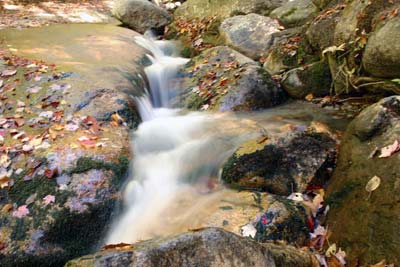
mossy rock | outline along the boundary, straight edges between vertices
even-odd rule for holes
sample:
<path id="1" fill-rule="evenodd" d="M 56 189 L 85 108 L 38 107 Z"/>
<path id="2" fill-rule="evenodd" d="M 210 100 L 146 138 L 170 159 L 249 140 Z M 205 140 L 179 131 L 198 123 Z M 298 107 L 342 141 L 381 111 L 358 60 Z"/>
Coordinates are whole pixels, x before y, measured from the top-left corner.
<path id="1" fill-rule="evenodd" d="M 176 10 L 174 15 L 188 18 L 207 17 L 211 17 L 215 16 L 222 19 L 236 15 L 243 15 L 253 13 L 264 15 L 268 15 L 272 10 L 289 1 L 286 0 L 250 0 L 246 1 L 236 0 L 189 0 L 184 3 Z"/>
<path id="2" fill-rule="evenodd" d="M 181 89 L 174 100 L 174 105 L 194 110 L 202 109 L 220 111 L 246 111 L 257 110 L 274 106 L 284 102 L 286 99 L 286 95 L 272 80 L 269 74 L 264 71 L 257 63 L 236 51 L 224 46 L 220 46 L 203 51 L 198 57 L 193 58 L 182 72 L 181 83 Z"/>
<path id="3" fill-rule="evenodd" d="M 277 8 L 271 12 L 270 17 L 279 20 L 280 23 L 286 27 L 294 27 L 302 25 L 313 18 L 318 14 L 318 9 L 311 0 L 297 0 L 295 1 L 291 1 Z"/>
<path id="4" fill-rule="evenodd" d="M 400 97 L 395 96 L 386 98 L 362 111 L 348 127 L 340 149 L 338 163 L 328 188 L 328 202 L 331 208 L 328 217 L 327 222 L 333 234 L 329 241 L 335 242 L 346 251 L 348 266 L 368 266 L 385 259 L 389 262 L 400 262 L 400 240 L 397 234 L 400 211 L 400 198 L 398 192 L 400 184 L 399 176 L 400 170 L 400 154 L 397 153 L 387 158 L 379 158 L 380 152 L 372 153 L 376 150 L 391 144 L 398 139 L 400 132 Z M 370 195 L 365 188 L 367 184 L 374 175 L 381 178 L 380 186 Z"/>
<path id="5" fill-rule="evenodd" d="M 100 267 L 113 266 L 136 266 L 139 261 L 141 267 L 175 267 L 186 266 L 190 267 L 199 266 L 222 267 L 261 266 L 294 267 L 304 267 L 315 266 L 311 254 L 290 246 L 270 244 L 260 244 L 248 238 L 242 237 L 218 228 L 204 228 L 195 230 L 175 236 L 139 242 L 134 245 L 134 248 L 122 250 L 113 249 L 100 252 L 71 261 L 65 266 L 70 267 L 92 267 L 96 266 Z"/>
<path id="6" fill-rule="evenodd" d="M 281 195 L 288 195 L 293 192 L 303 192 L 306 188 L 308 184 L 312 182 L 320 184 L 324 184 L 329 177 L 329 170 L 334 164 L 336 152 L 336 142 L 326 134 L 310 132 L 298 132 L 286 136 L 277 140 L 268 141 L 265 143 L 258 143 L 258 140 L 251 140 L 241 146 L 225 163 L 223 167 L 222 180 L 229 186 L 236 188 L 258 190 Z"/>
<path id="7" fill-rule="evenodd" d="M 302 99 L 309 94 L 320 97 L 330 95 L 332 86 L 332 79 L 329 66 L 326 61 L 318 62 L 298 68 L 293 69 L 284 74 L 284 76 L 281 82 L 283 87 L 288 94 L 293 98 Z"/>
<path id="8" fill-rule="evenodd" d="M 66 182 L 62 191 L 56 177 L 50 179 L 44 176 L 33 176 L 32 181 L 23 181 L 24 173 L 17 177 L 14 177 L 15 183 L 6 194 L 4 189 L 0 190 L 3 197 L 1 207 L 8 203 L 14 203 L 15 207 L 26 205 L 30 213 L 18 219 L 12 212 L 2 212 L 0 216 L 1 234 L 0 242 L 7 245 L 1 250 L 0 261 L 1 266 L 60 266 L 70 259 L 90 252 L 98 243 L 107 231 L 114 210 L 119 200 L 114 197 L 127 173 L 128 165 L 126 158 L 121 158 L 119 163 L 108 163 L 88 158 L 79 159 L 75 168 L 61 174 Z M 43 198 L 49 195 L 55 196 L 55 203 L 43 204 Z"/>

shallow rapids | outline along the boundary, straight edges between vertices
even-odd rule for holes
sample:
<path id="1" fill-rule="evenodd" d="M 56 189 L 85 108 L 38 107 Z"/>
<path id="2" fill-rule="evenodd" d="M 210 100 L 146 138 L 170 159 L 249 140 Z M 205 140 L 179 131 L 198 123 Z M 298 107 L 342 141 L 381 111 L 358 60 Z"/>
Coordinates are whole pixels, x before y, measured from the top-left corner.
<path id="1" fill-rule="evenodd" d="M 223 203 L 228 201 L 241 205 L 237 197 L 237 192 L 223 188 L 220 184 L 219 177 L 224 160 L 233 153 L 236 148 L 246 140 L 267 134 L 277 136 L 289 125 L 302 125 L 314 120 L 323 121 L 332 116 L 316 110 L 310 105 L 297 103 L 285 105 L 259 113 L 247 114 L 188 112 L 169 108 L 169 101 L 176 89 L 171 82 L 176 76 L 178 69 L 186 63 L 187 59 L 176 57 L 174 48 L 170 43 L 163 41 L 151 41 L 143 37 L 137 37 L 136 42 L 151 52 L 148 56 L 152 64 L 145 69 L 150 88 L 144 96 L 136 99 L 143 122 L 132 136 L 132 148 L 134 156 L 131 175 L 124 191 L 124 209 L 120 217 L 115 222 L 107 238 L 105 243 L 131 243 L 139 240 L 181 232 L 191 228 L 207 226 L 220 226 L 213 219 Z"/>

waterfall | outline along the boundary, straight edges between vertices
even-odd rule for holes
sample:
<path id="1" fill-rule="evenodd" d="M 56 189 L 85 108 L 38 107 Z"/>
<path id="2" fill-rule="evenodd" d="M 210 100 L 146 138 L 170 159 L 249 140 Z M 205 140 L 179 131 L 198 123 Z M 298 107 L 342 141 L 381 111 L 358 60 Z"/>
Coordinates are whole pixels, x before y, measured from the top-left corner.
<path id="1" fill-rule="evenodd" d="M 136 99 L 143 122 L 132 135 L 132 145 L 133 155 L 132 172 L 123 194 L 124 202 L 124 210 L 113 226 L 107 238 L 106 243 L 134 242 L 138 240 L 165 234 L 177 224 L 186 225 L 182 218 L 188 219 L 186 214 L 177 214 L 171 207 L 179 205 L 182 196 L 191 196 L 195 201 L 197 197 L 212 196 L 222 163 L 233 151 L 239 144 L 249 137 L 242 129 L 248 129 L 250 125 L 242 126 L 249 122 L 236 120 L 227 114 L 211 114 L 195 112 L 187 113 L 180 110 L 170 108 L 169 101 L 175 90 L 171 81 L 176 78 L 177 70 L 189 60 L 174 56 L 175 50 L 171 42 L 161 41 L 154 41 L 144 37 L 138 37 L 136 42 L 151 52 L 148 56 L 152 64 L 144 69 L 150 84 L 148 95 Z M 180 212 L 190 212 L 189 209 Z"/>

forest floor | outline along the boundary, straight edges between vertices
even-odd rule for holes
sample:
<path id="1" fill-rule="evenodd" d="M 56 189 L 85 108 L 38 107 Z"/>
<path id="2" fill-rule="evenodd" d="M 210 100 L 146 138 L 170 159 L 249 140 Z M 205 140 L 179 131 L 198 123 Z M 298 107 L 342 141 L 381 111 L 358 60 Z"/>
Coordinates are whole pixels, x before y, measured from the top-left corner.
<path id="1" fill-rule="evenodd" d="M 111 16 L 111 9 L 113 5 L 113 0 L 86 0 L 48 1 L 28 0 L 24 1 L 12 0 L 0 0 L 0 29 L 7 28 L 20 28 L 37 27 L 54 24 L 67 23 L 99 23 L 110 22 L 114 20 Z"/>

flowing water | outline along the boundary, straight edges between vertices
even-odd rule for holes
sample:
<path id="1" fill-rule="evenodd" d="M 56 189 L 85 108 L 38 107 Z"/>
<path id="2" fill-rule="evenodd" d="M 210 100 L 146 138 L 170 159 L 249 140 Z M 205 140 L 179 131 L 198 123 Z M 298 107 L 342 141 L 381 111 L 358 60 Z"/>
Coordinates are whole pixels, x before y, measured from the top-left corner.
<path id="1" fill-rule="evenodd" d="M 210 216 L 218 209 L 218 203 L 235 197 L 237 192 L 223 188 L 219 183 L 220 169 L 225 159 L 244 141 L 264 134 L 266 127 L 268 134 L 277 135 L 284 131 L 285 125 L 302 125 L 314 120 L 325 121 L 334 120 L 330 114 L 325 114 L 311 105 L 296 103 L 286 105 L 260 113 L 246 114 L 187 112 L 170 108 L 169 101 L 175 90 L 172 81 L 176 75 L 178 68 L 185 64 L 188 60 L 174 56 L 174 48 L 170 43 L 163 41 L 151 41 L 143 37 L 137 37 L 136 42 L 151 52 L 148 56 L 152 64 L 145 69 L 150 88 L 144 96 L 136 99 L 143 122 L 132 135 L 132 148 L 134 155 L 131 176 L 124 191 L 124 211 L 114 224 L 107 238 L 106 243 L 134 242 L 138 240 L 175 233 L 196 227 L 209 225 Z"/>

